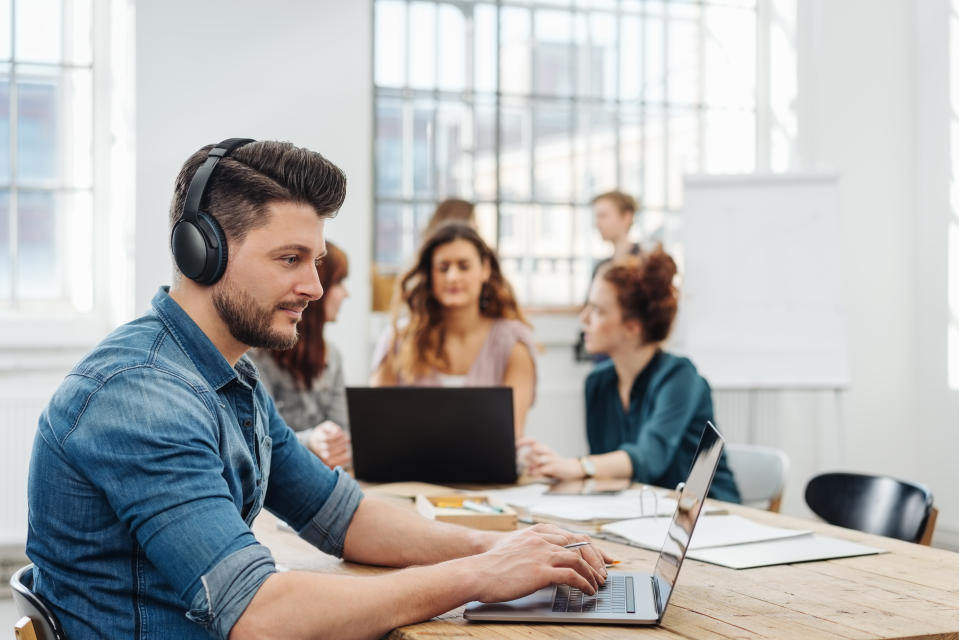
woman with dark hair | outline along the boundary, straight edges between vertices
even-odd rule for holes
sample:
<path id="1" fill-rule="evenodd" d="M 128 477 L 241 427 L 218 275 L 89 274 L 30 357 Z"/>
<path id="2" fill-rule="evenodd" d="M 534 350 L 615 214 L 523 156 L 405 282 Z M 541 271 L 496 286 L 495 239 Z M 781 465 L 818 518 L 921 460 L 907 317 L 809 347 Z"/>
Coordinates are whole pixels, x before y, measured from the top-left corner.
<path id="1" fill-rule="evenodd" d="M 534 399 L 535 385 L 534 346 L 531 329 L 517 305 L 512 288 L 502 274 L 497 257 L 472 226 L 461 222 L 448 222 L 438 227 L 424 240 L 414 266 L 402 277 L 394 307 L 392 325 L 382 334 L 374 356 L 371 385 L 472 386 L 509 386 L 513 388 L 514 424 L 517 437 L 521 437 L 526 414 Z"/>
<path id="2" fill-rule="evenodd" d="M 278 411 L 302 443 L 330 467 L 347 466 L 351 463 L 351 455 L 342 357 L 338 349 L 324 338 L 323 332 L 326 322 L 335 322 L 342 302 L 349 294 L 343 283 L 348 274 L 348 261 L 344 252 L 331 242 L 326 242 L 327 254 L 316 267 L 324 293 L 321 299 L 312 303 L 304 310 L 298 328 L 299 338 L 295 346 L 290 350 L 257 351 L 255 358 L 261 380 L 275 401 Z"/>
<path id="3" fill-rule="evenodd" d="M 631 478 L 635 481 L 670 488 L 683 481 L 691 466 L 706 420 L 714 420 L 710 386 L 688 359 L 665 352 L 662 348 L 675 319 L 678 297 L 673 281 L 677 271 L 674 261 L 661 248 L 639 258 L 601 270 L 592 284 L 587 305 L 580 316 L 588 352 L 609 354 L 609 360 L 597 366 L 586 379 L 586 426 L 590 455 L 579 458 L 562 457 L 548 447 L 531 439 L 519 442 L 530 474 L 565 479 L 587 478 L 595 476 Z M 723 454 L 709 496 L 731 502 L 741 502 L 734 479 Z"/>

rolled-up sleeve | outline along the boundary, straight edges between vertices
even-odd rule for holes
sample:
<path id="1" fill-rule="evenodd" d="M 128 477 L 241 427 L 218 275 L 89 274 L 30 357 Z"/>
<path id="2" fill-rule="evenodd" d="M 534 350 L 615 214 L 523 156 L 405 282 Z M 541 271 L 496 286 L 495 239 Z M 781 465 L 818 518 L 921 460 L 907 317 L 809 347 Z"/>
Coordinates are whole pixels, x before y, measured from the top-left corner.
<path id="1" fill-rule="evenodd" d="M 235 552 L 220 561 L 206 574 L 201 577 L 202 587 L 197 593 L 186 616 L 191 620 L 203 626 L 218 638 L 227 640 L 231 631 L 265 580 L 276 571 L 274 561 L 269 551 L 261 545 L 252 545 Z"/>
<path id="2" fill-rule="evenodd" d="M 302 445 L 277 412 L 272 400 L 265 394 L 258 397 L 258 402 L 263 402 L 270 424 L 270 432 L 273 442 L 271 473 L 265 504 L 266 508 L 289 524 L 303 538 L 325 553 L 342 557 L 345 536 L 363 494 L 357 483 L 339 467 L 332 471 Z"/>

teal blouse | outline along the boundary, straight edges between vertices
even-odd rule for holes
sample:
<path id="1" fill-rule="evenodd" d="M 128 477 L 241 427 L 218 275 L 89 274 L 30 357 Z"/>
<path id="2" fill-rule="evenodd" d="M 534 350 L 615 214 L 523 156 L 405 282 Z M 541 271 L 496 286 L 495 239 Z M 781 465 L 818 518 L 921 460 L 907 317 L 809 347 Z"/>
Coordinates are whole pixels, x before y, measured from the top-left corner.
<path id="1" fill-rule="evenodd" d="M 598 365 L 587 378 L 585 387 L 587 435 L 591 454 L 602 454 L 617 450 L 625 451 L 631 459 L 634 481 L 669 488 L 687 479 L 706 420 L 714 421 L 710 387 L 688 359 L 659 351 L 636 378 L 631 389 L 629 409 L 624 411 L 618 392 L 618 376 L 611 360 Z M 739 504 L 741 500 L 732 472 L 723 453 L 709 495 L 713 498 Z"/>

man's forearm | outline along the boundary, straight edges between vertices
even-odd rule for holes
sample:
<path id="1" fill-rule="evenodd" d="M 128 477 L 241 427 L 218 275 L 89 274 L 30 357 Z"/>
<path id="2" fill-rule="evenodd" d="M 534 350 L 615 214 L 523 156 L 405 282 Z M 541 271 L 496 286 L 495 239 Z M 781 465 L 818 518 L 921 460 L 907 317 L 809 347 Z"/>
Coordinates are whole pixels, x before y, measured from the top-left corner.
<path id="1" fill-rule="evenodd" d="M 344 558 L 354 562 L 399 567 L 417 564 L 430 564 L 483 552 L 489 549 L 501 534 L 470 529 L 462 526 L 436 522 L 423 517 L 414 511 L 368 496 L 361 502 L 354 515 L 346 536 L 344 547 Z"/>
<path id="2" fill-rule="evenodd" d="M 287 640 L 314 638 L 359 639 L 380 637 L 393 628 L 427 619 L 454 608 L 475 597 L 474 572 L 468 568 L 469 559 L 462 559 L 431 566 L 411 568 L 373 577 L 361 577 L 293 572 L 272 574 L 262 585 L 230 633 L 230 640 L 281 638 Z"/>

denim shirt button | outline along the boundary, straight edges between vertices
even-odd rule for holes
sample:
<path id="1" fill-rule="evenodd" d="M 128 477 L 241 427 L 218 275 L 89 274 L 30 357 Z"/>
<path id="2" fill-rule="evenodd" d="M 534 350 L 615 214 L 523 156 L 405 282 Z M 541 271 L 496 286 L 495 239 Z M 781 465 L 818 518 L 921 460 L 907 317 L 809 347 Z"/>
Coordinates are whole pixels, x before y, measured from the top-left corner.
<path id="1" fill-rule="evenodd" d="M 246 426 L 248 427 L 252 425 L 252 421 L 248 419 L 247 418 L 244 422 L 244 426 Z"/>

